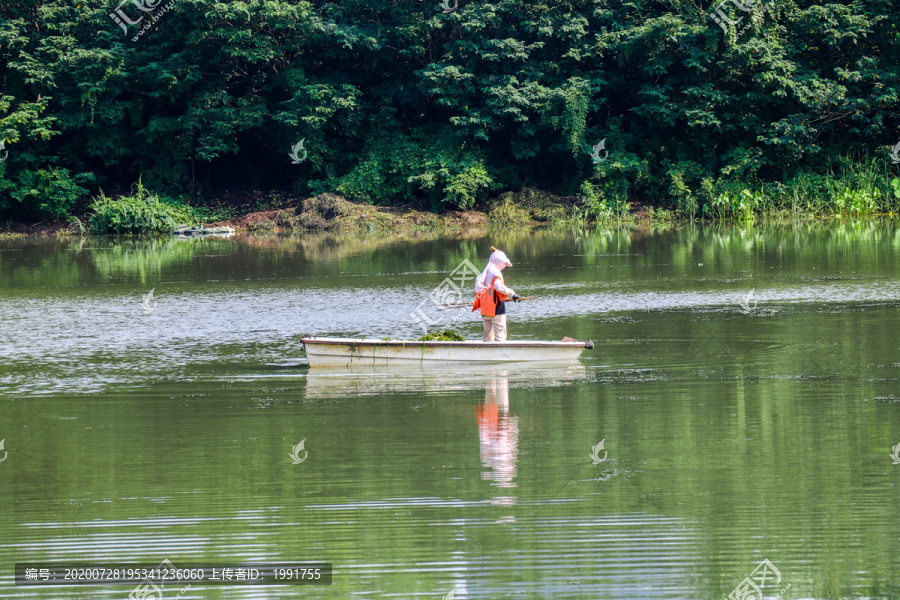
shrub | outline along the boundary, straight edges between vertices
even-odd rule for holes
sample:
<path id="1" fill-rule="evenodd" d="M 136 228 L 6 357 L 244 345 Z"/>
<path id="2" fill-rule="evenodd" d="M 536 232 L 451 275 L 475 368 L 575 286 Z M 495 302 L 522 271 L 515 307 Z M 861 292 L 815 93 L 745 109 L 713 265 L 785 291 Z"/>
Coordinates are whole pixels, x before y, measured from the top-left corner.
<path id="1" fill-rule="evenodd" d="M 426 200 L 437 213 L 446 209 L 466 210 L 485 199 L 489 190 L 495 186 L 494 179 L 477 153 L 463 148 L 458 140 L 449 136 L 431 138 L 420 133 L 406 138 L 380 138 L 372 141 L 365 150 L 361 159 L 348 173 L 340 177 L 335 177 L 324 183 L 314 183 L 310 186 L 315 190 L 331 189 L 349 199 L 379 205 L 397 205 Z"/>
<path id="2" fill-rule="evenodd" d="M 72 177 L 67 169 L 50 168 L 52 169 L 26 170 L 19 173 L 18 177 L 8 180 L 0 178 L 0 211 L 9 215 L 28 219 L 35 218 L 43 218 L 60 219 L 68 216 L 69 211 L 74 208 L 80 199 L 88 194 L 88 190 L 78 184 L 93 181 L 93 175 L 83 173 Z"/>
<path id="3" fill-rule="evenodd" d="M 590 222 L 600 225 L 608 225 L 616 220 L 623 220 L 627 218 L 630 210 L 630 203 L 622 201 L 620 196 L 604 200 L 605 190 L 603 186 L 594 184 L 589 180 L 584 180 L 579 191 L 580 203 L 575 206 L 573 213 L 575 220 L 584 223 Z"/>
<path id="4" fill-rule="evenodd" d="M 117 199 L 106 197 L 103 193 L 93 201 L 90 207 L 91 211 L 90 224 L 96 233 L 110 234 L 160 232 L 169 231 L 182 224 L 192 225 L 200 223 L 191 207 L 152 195 L 146 190 L 139 179 L 134 195 L 124 196 Z"/>
<path id="5" fill-rule="evenodd" d="M 493 182 L 482 162 L 466 157 L 466 160 L 456 163 L 456 169 L 452 168 L 441 169 L 441 173 L 446 181 L 442 203 L 461 210 L 471 209 L 478 200 L 482 198 Z M 443 206 L 437 205 L 432 207 L 439 210 Z"/>
<path id="6" fill-rule="evenodd" d="M 844 189 L 846 190 L 836 191 L 832 200 L 833 209 L 836 214 L 841 214 L 845 213 L 860 216 L 867 215 L 875 212 L 878 204 L 877 199 L 878 195 L 877 190 L 871 192 L 864 190 Z"/>

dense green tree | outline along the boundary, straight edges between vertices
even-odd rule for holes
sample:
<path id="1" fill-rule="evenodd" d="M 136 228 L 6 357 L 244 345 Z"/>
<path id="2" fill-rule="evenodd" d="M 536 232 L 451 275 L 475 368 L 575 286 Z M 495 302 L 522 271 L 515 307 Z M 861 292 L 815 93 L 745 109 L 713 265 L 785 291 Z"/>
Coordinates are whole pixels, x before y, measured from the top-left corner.
<path id="1" fill-rule="evenodd" d="M 358 0 L 299 2 L 280 0 L 132 0 L 124 3 L 68 0 L 6 0 L 0 7 L 0 133 L 9 155 L 0 165 L 0 215 L 29 218 L 57 217 L 84 209 L 91 193 L 125 191 L 139 178 L 156 193 L 195 202 L 230 190 L 293 189 L 298 195 L 331 190 L 374 203 L 428 202 L 434 207 L 469 207 L 494 193 L 527 185 L 576 194 L 586 186 L 604 202 L 640 199 L 673 204 L 691 213 L 729 182 L 785 182 L 807 173 L 826 174 L 851 160 L 891 162 L 885 150 L 899 141 L 900 15 L 890 0 L 861 0 L 833 3 L 758 0 L 750 12 L 747 0 L 706 5 L 689 0 L 610 2 L 605 0 L 459 1 L 457 10 L 445 13 L 438 1 Z M 595 166 L 588 152 L 603 139 L 609 157 Z M 301 138 L 308 156 L 297 166 L 287 154 Z"/>

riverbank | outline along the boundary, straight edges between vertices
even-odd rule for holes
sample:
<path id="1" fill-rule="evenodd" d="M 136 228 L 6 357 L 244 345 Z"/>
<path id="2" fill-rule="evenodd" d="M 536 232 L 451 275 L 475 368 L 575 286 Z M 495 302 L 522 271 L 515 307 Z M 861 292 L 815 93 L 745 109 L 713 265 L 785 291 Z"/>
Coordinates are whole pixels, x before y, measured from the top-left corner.
<path id="1" fill-rule="evenodd" d="M 273 196 L 265 202 L 247 202 L 247 198 L 233 196 L 203 207 L 174 204 L 180 219 L 190 215 L 191 222 L 170 220 L 169 226 L 157 227 L 155 233 L 164 234 L 183 224 L 233 228 L 237 233 L 249 235 L 284 234 L 320 231 L 331 232 L 422 231 L 486 231 L 492 228 L 592 227 L 668 225 L 692 220 L 688 214 L 675 208 L 633 202 L 614 205 L 589 197 L 561 195 L 526 187 L 518 192 L 507 192 L 489 200 L 473 210 L 449 210 L 437 215 L 422 205 L 380 206 L 351 201 L 337 194 L 327 193 L 304 199 L 292 198 L 287 195 Z M 892 210 L 880 211 L 871 197 L 862 192 L 848 194 L 850 201 L 841 198 L 841 210 L 824 211 L 820 206 L 813 210 L 808 200 L 804 206 L 777 203 L 758 193 L 743 192 L 735 195 L 721 194 L 693 219 L 718 222 L 807 221 L 867 217 L 893 217 L 898 213 Z M 139 233 L 140 227 L 129 230 L 99 230 L 94 226 L 92 214 L 86 214 L 56 221 L 7 223 L 5 228 L 0 227 L 0 239 L 30 236 L 81 235 L 92 233 Z M 135 211 L 139 214 L 145 205 L 153 207 L 167 206 L 166 202 L 146 193 L 106 200 L 105 206 L 132 219 Z M 900 196 L 900 179 L 891 183 Z"/>
<path id="2" fill-rule="evenodd" d="M 579 200 L 578 196 L 563 196 L 540 190 L 526 188 L 518 192 L 507 192 L 488 201 L 478 209 L 461 211 L 453 210 L 438 214 L 417 205 L 393 206 L 378 206 L 350 201 L 340 195 L 328 193 L 305 199 L 283 198 L 275 203 L 282 207 L 269 210 L 251 210 L 223 219 L 198 219 L 196 224 L 212 227 L 231 227 L 243 234 L 287 233 L 307 231 L 352 232 L 431 230 L 446 231 L 469 230 L 485 231 L 491 227 L 542 227 L 564 225 L 580 220 L 578 212 Z M 89 216 L 72 217 L 67 221 L 47 221 L 35 223 L 10 223 L 0 230 L 0 238 L 28 236 L 75 235 L 90 233 Z M 619 215 L 617 220 L 632 222 L 670 222 L 679 218 L 675 212 L 658 207 L 639 205 Z M 211 215 L 239 212 L 236 206 L 250 207 L 255 205 L 234 203 L 230 206 L 223 204 L 205 212 Z"/>
<path id="3" fill-rule="evenodd" d="M 374 206 L 350 201 L 340 195 L 328 193 L 305 199 L 283 199 L 278 202 L 284 207 L 272 210 L 254 210 L 225 219 L 198 220 L 198 224 L 214 227 L 233 227 L 237 232 L 250 234 L 285 233 L 304 231 L 386 231 L 430 229 L 447 231 L 476 229 L 485 231 L 490 225 L 540 226 L 562 222 L 571 214 L 577 198 L 559 196 L 537 190 L 526 189 L 516 194 L 506 193 L 487 203 L 482 210 L 453 210 L 438 214 L 415 205 L 397 206 Z M 69 221 L 48 221 L 36 223 L 12 223 L 0 231 L 0 236 L 7 237 L 80 234 L 89 232 L 88 219 L 72 217 Z M 225 207 L 228 212 L 234 212 L 233 208 Z"/>

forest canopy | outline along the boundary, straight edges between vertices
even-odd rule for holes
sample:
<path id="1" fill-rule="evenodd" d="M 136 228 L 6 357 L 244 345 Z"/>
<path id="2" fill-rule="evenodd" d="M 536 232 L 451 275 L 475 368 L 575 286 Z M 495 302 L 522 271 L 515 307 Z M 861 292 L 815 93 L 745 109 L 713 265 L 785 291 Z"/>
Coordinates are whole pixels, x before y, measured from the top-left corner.
<path id="1" fill-rule="evenodd" d="M 689 1 L 537 0 L 533 2 L 474 0 L 296 2 L 279 0 L 127 0 L 121 3 L 89 0 L 5 0 L 0 7 L 0 140 L 0 216 L 25 219 L 58 218 L 83 210 L 100 191 L 128 190 L 137 180 L 155 193 L 187 203 L 202 202 L 228 190 L 289 190 L 301 197 L 329 191 L 372 204 L 423 202 L 435 209 L 472 207 L 490 195 L 527 186 L 569 194 L 588 193 L 617 202 L 635 198 L 696 213 L 709 195 L 735 182 L 787 183 L 799 177 L 815 179 L 872 160 L 897 173 L 889 153 L 900 141 L 898 87 L 900 72 L 900 13 L 891 0 L 861 0 L 839 3 L 779 0 L 734 0 L 713 4 Z"/>

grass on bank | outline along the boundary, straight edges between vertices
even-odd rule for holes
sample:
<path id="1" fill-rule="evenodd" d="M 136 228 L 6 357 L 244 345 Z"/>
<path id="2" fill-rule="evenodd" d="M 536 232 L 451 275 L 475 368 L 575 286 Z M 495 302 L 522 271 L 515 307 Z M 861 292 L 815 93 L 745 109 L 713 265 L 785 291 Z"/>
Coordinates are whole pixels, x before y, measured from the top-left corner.
<path id="1" fill-rule="evenodd" d="M 180 225 L 196 225 L 200 221 L 196 210 L 190 206 L 156 196 L 150 193 L 139 180 L 135 185 L 134 193 L 129 196 L 122 196 L 116 199 L 109 198 L 102 193 L 90 205 L 91 215 L 89 221 L 92 231 L 102 234 L 129 234 L 170 231 Z"/>
<path id="2" fill-rule="evenodd" d="M 671 220 L 673 216 L 724 221 L 750 221 L 760 218 L 785 218 L 858 217 L 900 213 L 900 178 L 893 176 L 887 163 L 873 159 L 867 162 L 845 161 L 838 170 L 823 175 L 802 173 L 784 182 L 734 181 L 715 181 L 710 178 L 702 179 L 698 191 L 684 185 L 669 187 L 672 210 L 648 208 L 642 214 L 652 220 Z M 633 221 L 636 217 L 627 198 L 607 190 L 611 187 L 595 178 L 582 182 L 577 205 L 572 208 L 571 219 L 574 223 L 604 225 Z"/>
<path id="3" fill-rule="evenodd" d="M 732 185 L 712 196 L 701 208 L 701 215 L 718 220 L 746 221 L 762 217 L 788 217 L 792 218 L 817 217 L 869 216 L 879 214 L 892 214 L 900 211 L 900 179 L 877 171 L 869 164 L 869 168 L 841 177 L 822 177 L 810 175 L 801 175 L 785 184 L 761 184 L 756 187 L 741 187 Z"/>

